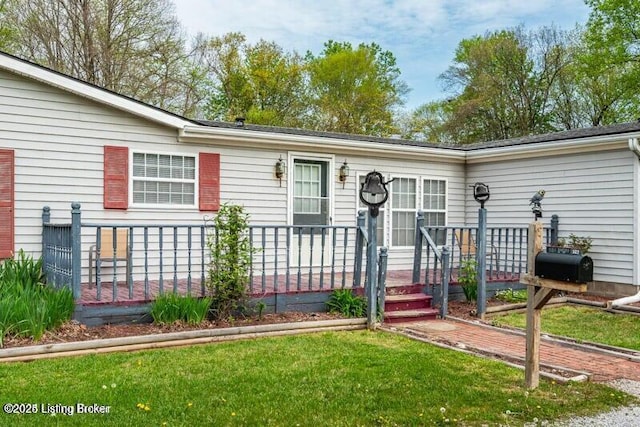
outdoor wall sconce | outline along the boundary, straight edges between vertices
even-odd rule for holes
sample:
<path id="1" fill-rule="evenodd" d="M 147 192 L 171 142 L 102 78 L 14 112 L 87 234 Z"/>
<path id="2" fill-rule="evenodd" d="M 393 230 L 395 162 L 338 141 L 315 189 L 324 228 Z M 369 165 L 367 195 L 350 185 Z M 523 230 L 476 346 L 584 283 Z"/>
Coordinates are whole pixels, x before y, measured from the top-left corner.
<path id="1" fill-rule="evenodd" d="M 281 186 L 283 176 L 285 175 L 285 168 L 286 166 L 284 161 L 281 155 L 275 165 L 275 176 L 279 181 Z"/>
<path id="2" fill-rule="evenodd" d="M 389 193 L 386 185 L 390 183 L 391 181 L 384 182 L 383 177 L 380 172 L 372 171 L 367 174 L 359 192 L 359 198 L 369 209 L 370 215 L 374 218 L 378 216 L 380 206 L 382 206 L 387 201 Z"/>
<path id="3" fill-rule="evenodd" d="M 490 196 L 489 186 L 483 183 L 477 182 L 473 186 L 473 195 L 475 200 L 480 204 L 482 209 L 484 209 L 484 203 L 489 200 Z"/>
<path id="4" fill-rule="evenodd" d="M 345 160 L 342 166 L 340 167 L 339 172 L 339 180 L 343 185 L 343 189 L 346 181 L 349 176 L 349 174 L 350 170 L 346 160 Z"/>

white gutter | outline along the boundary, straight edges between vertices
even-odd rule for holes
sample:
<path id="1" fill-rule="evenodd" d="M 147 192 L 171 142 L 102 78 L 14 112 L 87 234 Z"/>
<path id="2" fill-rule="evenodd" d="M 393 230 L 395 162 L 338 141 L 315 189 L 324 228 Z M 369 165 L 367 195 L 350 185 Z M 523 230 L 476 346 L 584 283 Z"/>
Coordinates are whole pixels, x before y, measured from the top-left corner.
<path id="1" fill-rule="evenodd" d="M 640 301 L 640 285 L 638 285 L 638 292 L 634 295 L 617 299 L 612 301 L 607 301 L 607 307 L 610 308 L 635 303 Z M 634 137 L 628 139 L 629 151 L 632 151 L 640 160 L 640 144 L 638 138 Z M 636 164 L 635 180 L 635 188 L 637 189 L 639 179 L 637 170 L 638 166 Z M 636 234 L 635 238 L 636 242 L 640 239 L 640 231 L 636 224 Z M 633 274 L 637 284 L 637 270 Z M 638 250 L 635 251 L 635 257 L 638 257 Z M 636 266 L 638 263 L 638 259 L 635 260 Z M 638 217 L 637 213 L 633 216 L 636 218 Z"/>
<path id="2" fill-rule="evenodd" d="M 348 154 L 358 154 L 368 156 L 381 156 L 395 158 L 424 158 L 461 163 L 465 162 L 466 152 L 462 150 L 427 146 L 384 143 L 373 141 L 346 139 L 331 137 L 319 137 L 308 135 L 289 134 L 270 132 L 259 132 L 237 128 L 228 128 L 206 127 L 194 125 L 185 127 L 179 131 L 179 142 L 210 143 L 229 146 L 248 148 L 299 150 L 307 151 L 326 152 L 330 149 L 333 153 Z"/>

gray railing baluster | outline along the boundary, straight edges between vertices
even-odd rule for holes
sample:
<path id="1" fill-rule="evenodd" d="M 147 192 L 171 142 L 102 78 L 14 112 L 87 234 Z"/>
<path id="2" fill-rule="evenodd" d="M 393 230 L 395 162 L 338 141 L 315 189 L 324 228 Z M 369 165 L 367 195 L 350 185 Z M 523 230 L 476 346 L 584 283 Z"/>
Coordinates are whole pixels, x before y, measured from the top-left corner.
<path id="1" fill-rule="evenodd" d="M 97 301 L 101 301 L 101 241 L 101 227 L 96 227 L 96 261 L 95 270 L 96 274 L 95 278 L 96 282 L 96 297 Z"/>
<path id="2" fill-rule="evenodd" d="M 149 268 L 148 258 L 149 238 L 148 227 L 145 226 L 143 229 L 143 235 L 144 257 L 144 291 L 145 299 L 149 299 L 149 281 L 148 266 Z"/>
<path id="3" fill-rule="evenodd" d="M 290 288 L 290 268 L 291 246 L 291 235 L 293 230 L 289 227 L 285 227 L 286 233 L 286 259 L 285 286 L 286 291 L 289 292 Z"/>
<path id="4" fill-rule="evenodd" d="M 159 231 L 158 229 L 159 237 L 159 293 L 162 294 L 164 293 L 164 289 L 163 266 L 163 239 L 164 241 L 163 232 L 163 227 L 159 225 Z"/>
<path id="5" fill-rule="evenodd" d="M 133 227 L 128 227 L 128 247 L 126 251 L 127 263 L 127 282 L 129 299 L 133 299 L 133 262 L 134 244 Z"/>
<path id="6" fill-rule="evenodd" d="M 273 291 L 278 292 L 278 262 L 279 242 L 279 228 L 274 226 L 274 278 Z"/>
<path id="7" fill-rule="evenodd" d="M 313 264 L 314 242 L 314 234 L 313 232 L 314 228 L 313 227 L 309 227 L 309 233 L 310 231 L 309 237 L 310 245 L 309 266 L 309 277 L 308 290 L 312 290 L 313 284 Z"/>
<path id="8" fill-rule="evenodd" d="M 325 249 L 326 237 L 325 239 L 326 233 L 326 228 L 323 227 L 320 229 L 321 233 L 321 253 L 320 268 L 319 287 L 322 291 L 323 287 L 324 264 L 324 257 Z"/>
<path id="9" fill-rule="evenodd" d="M 188 268 L 187 277 L 187 295 L 191 296 L 192 274 L 192 227 L 188 226 L 187 229 L 187 270 Z"/>
<path id="10" fill-rule="evenodd" d="M 296 287 L 299 292 L 301 289 L 301 279 L 302 271 L 301 273 L 302 247 L 302 227 L 297 227 L 298 241 L 298 249 L 297 276 L 297 283 Z"/>
<path id="11" fill-rule="evenodd" d="M 261 276 L 261 285 L 262 293 L 266 293 L 266 249 L 265 251 L 266 245 L 266 227 L 262 227 L 261 238 L 262 255 Z"/>
<path id="12" fill-rule="evenodd" d="M 174 261 L 173 268 L 174 266 L 173 287 L 173 292 L 177 294 L 178 286 L 178 277 L 177 273 L 178 267 L 177 260 L 178 238 L 178 232 L 177 227 L 173 226 L 173 247 Z"/>
<path id="13" fill-rule="evenodd" d="M 205 226 L 201 224 L 200 229 L 201 263 L 201 271 L 200 286 L 201 296 L 205 296 L 205 249 L 206 245 L 205 236 Z"/>
<path id="14" fill-rule="evenodd" d="M 344 240 L 343 255 L 342 270 L 342 274 L 341 287 L 344 289 L 346 286 L 346 269 L 347 255 L 348 239 L 348 235 L 349 229 L 345 227 L 344 230 Z M 357 235 L 357 231 L 356 229 L 356 233 Z"/>
<path id="15" fill-rule="evenodd" d="M 118 291 L 117 286 L 118 286 L 117 273 L 117 228 L 113 226 L 112 231 L 112 254 L 113 266 L 112 289 L 112 301 L 117 301 L 117 295 Z"/>
<path id="16" fill-rule="evenodd" d="M 333 289 L 335 288 L 335 254 L 337 247 L 337 233 L 338 235 L 337 228 L 332 230 L 332 236 L 331 251 L 332 255 L 331 256 L 331 275 L 330 288 Z"/>
<path id="17" fill-rule="evenodd" d="M 250 258 L 249 261 L 249 292 L 252 293 L 254 292 L 254 254 L 252 253 Z M 253 248 L 254 246 L 254 229 L 253 227 L 249 227 L 249 237 L 250 247 Z"/>

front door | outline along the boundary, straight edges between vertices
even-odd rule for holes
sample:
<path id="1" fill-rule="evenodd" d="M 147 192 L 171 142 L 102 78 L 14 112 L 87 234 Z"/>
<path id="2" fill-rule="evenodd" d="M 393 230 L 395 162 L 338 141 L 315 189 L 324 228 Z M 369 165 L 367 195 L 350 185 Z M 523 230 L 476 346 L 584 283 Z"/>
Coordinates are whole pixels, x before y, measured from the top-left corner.
<path id="1" fill-rule="evenodd" d="M 331 204 L 330 169 L 331 163 L 329 159 L 297 158 L 293 157 L 292 199 L 292 224 L 296 226 L 308 226 L 331 225 Z M 292 257 L 292 264 L 298 266 L 320 265 L 323 260 L 326 266 L 330 261 L 331 230 L 309 227 L 294 229 L 292 239 L 293 246 Z"/>

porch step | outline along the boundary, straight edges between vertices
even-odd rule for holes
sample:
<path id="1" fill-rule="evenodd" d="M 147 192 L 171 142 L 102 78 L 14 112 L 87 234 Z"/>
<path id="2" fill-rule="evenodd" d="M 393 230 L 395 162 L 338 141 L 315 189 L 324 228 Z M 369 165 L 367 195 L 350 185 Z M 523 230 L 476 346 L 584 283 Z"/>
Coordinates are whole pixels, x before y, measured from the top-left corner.
<path id="1" fill-rule="evenodd" d="M 385 312 L 392 312 L 430 308 L 432 297 L 421 293 L 412 293 L 410 294 L 399 294 L 386 296 L 385 301 Z"/>
<path id="2" fill-rule="evenodd" d="M 387 292 L 385 299 L 384 323 L 397 323 L 412 322 L 430 320 L 435 320 L 439 312 L 431 307 L 432 301 L 432 297 L 423 293 L 420 285 L 411 285 L 409 286 L 395 288 L 395 290 L 401 292 L 395 293 Z"/>
<path id="3" fill-rule="evenodd" d="M 392 324 L 397 323 L 415 322 L 418 321 L 435 320 L 438 314 L 438 310 L 431 308 L 424 308 L 422 309 L 412 310 L 408 310 L 389 312 L 385 312 L 384 317 L 384 323 Z"/>

